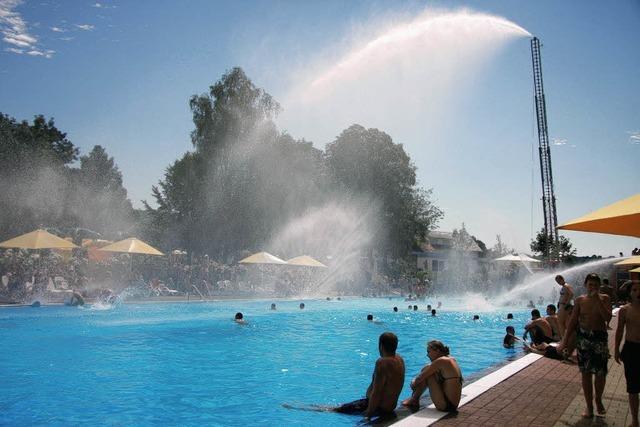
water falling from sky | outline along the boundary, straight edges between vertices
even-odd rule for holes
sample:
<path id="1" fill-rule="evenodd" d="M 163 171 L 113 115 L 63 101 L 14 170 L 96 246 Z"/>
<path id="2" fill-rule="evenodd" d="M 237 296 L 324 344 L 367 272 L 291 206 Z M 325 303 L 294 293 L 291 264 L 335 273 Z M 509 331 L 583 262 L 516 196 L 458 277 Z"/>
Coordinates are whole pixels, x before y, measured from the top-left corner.
<path id="1" fill-rule="evenodd" d="M 329 142 L 343 129 L 353 123 L 385 130 L 395 138 L 408 136 L 419 123 L 421 139 L 427 138 L 441 121 L 442 114 L 449 114 L 455 98 L 465 91 L 465 86 L 474 81 L 485 65 L 508 41 L 531 35 L 527 30 L 504 18 L 470 10 L 442 11 L 428 9 L 416 18 L 383 26 L 377 25 L 374 31 L 364 31 L 367 35 L 351 41 L 347 49 L 338 49 L 326 55 L 316 54 L 316 63 L 297 75 L 304 76 L 293 84 L 289 96 L 283 100 L 284 111 L 280 124 L 295 135 L 304 135 L 319 143 Z"/>

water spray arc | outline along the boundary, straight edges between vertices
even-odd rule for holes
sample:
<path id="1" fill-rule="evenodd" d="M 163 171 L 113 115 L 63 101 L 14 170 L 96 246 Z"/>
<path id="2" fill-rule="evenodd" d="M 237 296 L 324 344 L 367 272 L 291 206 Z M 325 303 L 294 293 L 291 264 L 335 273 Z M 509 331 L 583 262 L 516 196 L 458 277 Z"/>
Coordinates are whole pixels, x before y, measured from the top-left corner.
<path id="1" fill-rule="evenodd" d="M 540 44 L 538 37 L 533 37 L 531 43 L 536 113 L 539 144 L 539 152 L 542 188 L 544 219 L 544 230 L 546 238 L 546 244 L 545 253 L 549 262 L 554 263 L 558 261 L 558 249 L 557 245 L 558 239 L 557 224 L 556 201 L 554 191 L 553 179 L 547 122 L 545 95 L 543 86 Z"/>

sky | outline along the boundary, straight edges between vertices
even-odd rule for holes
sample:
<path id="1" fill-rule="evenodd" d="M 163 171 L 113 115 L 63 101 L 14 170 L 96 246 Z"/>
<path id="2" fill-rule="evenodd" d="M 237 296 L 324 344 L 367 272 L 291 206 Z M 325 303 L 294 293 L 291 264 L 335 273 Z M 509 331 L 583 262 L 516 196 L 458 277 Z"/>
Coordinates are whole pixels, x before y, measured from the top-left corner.
<path id="1" fill-rule="evenodd" d="M 543 222 L 531 64 L 530 34 L 542 42 L 542 63 L 558 220 L 560 224 L 640 191 L 640 4 L 637 0 L 601 1 L 466 1 L 215 1 L 38 1 L 0 0 L 0 111 L 22 121 L 40 113 L 52 118 L 84 155 L 99 143 L 114 157 L 135 207 L 152 200 L 150 188 L 163 178 L 165 169 L 191 147 L 189 134 L 193 127 L 188 101 L 191 95 L 205 93 L 230 67 L 241 66 L 252 81 L 281 103 L 283 110 L 277 121 L 279 128 L 322 149 L 352 123 L 382 130 L 403 146 L 416 165 L 419 185 L 433 189 L 433 199 L 446 215 L 437 228 L 449 231 L 462 226 L 491 247 L 499 234 L 508 247 L 529 253 L 529 242 Z M 564 232 L 581 255 L 629 255 L 640 239 L 588 233 Z"/>

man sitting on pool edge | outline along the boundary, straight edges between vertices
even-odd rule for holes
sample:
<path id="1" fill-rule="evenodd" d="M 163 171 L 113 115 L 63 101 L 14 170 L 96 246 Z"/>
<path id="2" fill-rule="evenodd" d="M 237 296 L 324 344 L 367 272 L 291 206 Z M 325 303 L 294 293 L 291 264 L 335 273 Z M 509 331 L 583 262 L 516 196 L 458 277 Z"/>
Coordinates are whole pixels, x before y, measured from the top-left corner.
<path id="1" fill-rule="evenodd" d="M 431 340 L 427 345 L 427 355 L 431 362 L 423 368 L 419 375 L 414 378 L 411 382 L 411 387 L 413 391 L 412 396 L 401 403 L 413 410 L 418 410 L 419 406 L 420 398 L 426 389 L 429 388 L 431 399 L 437 410 L 447 412 L 456 412 L 460 402 L 463 380 L 460 368 L 455 359 L 449 355 L 449 348 L 440 341 L 436 340 Z"/>
<path id="2" fill-rule="evenodd" d="M 347 414 L 361 414 L 366 417 L 386 417 L 393 416 L 404 383 L 405 373 L 405 366 L 404 361 L 400 355 L 396 353 L 398 342 L 397 336 L 390 332 L 385 332 L 379 336 L 379 350 L 381 358 L 377 359 L 371 383 L 366 392 L 366 398 L 347 403 L 332 410 L 336 412 Z"/>

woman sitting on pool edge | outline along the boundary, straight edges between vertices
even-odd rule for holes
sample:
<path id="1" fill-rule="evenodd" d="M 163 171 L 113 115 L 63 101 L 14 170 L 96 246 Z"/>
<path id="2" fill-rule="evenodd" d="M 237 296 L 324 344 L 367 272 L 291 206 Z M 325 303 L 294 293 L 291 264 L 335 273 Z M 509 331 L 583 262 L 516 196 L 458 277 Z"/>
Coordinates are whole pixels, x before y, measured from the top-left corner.
<path id="1" fill-rule="evenodd" d="M 414 378 L 411 382 L 411 387 L 413 391 L 412 396 L 401 403 L 404 405 L 416 411 L 419 407 L 420 398 L 426 389 L 429 388 L 431 399 L 437 409 L 446 412 L 456 412 L 460 401 L 463 380 L 460 368 L 455 358 L 449 356 L 449 348 L 440 341 L 436 340 L 428 341 L 427 348 L 427 354 L 432 363 L 423 368 L 419 375 Z"/>

